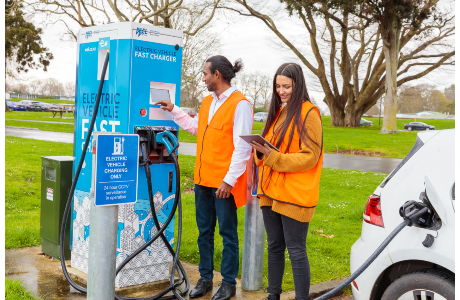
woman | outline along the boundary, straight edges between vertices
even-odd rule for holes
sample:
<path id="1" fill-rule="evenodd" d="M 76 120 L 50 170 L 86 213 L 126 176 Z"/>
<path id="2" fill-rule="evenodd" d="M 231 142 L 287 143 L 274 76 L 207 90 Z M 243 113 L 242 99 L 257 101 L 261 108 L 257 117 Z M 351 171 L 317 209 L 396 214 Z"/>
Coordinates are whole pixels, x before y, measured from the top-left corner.
<path id="1" fill-rule="evenodd" d="M 319 110 L 310 101 L 301 67 L 293 63 L 287 63 L 280 66 L 275 75 L 273 83 L 273 94 L 265 127 L 262 136 L 280 151 L 274 150 L 267 145 L 261 145 L 255 142 L 251 143 L 255 150 L 254 155 L 255 162 L 259 168 L 258 194 L 262 211 L 267 234 L 268 252 L 268 300 L 278 300 L 282 291 L 282 282 L 285 265 L 285 250 L 287 246 L 291 263 L 297 300 L 309 300 L 310 276 L 310 269 L 306 249 L 306 240 L 309 223 L 312 219 L 319 194 L 319 182 L 322 165 L 322 128 Z"/>

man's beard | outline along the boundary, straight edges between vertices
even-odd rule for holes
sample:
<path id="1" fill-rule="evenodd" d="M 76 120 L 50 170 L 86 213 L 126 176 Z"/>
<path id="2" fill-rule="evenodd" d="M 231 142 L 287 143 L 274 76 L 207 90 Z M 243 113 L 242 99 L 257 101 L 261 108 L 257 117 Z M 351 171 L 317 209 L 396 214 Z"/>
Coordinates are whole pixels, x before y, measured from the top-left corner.
<path id="1" fill-rule="evenodd" d="M 212 83 L 208 85 L 207 86 L 208 91 L 213 92 L 217 89 L 216 88 L 215 83 Z"/>

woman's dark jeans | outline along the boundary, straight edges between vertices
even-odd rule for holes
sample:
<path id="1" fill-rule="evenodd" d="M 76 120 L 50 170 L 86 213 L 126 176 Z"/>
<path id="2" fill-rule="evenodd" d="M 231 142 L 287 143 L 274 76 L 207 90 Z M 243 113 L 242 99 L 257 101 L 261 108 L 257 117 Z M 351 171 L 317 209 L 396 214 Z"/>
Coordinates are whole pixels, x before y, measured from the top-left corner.
<path id="1" fill-rule="evenodd" d="M 262 209 L 265 227 L 267 234 L 268 256 L 268 285 L 267 292 L 273 294 L 282 294 L 282 284 L 285 267 L 285 249 L 287 247 L 291 263 L 294 280 L 295 292 L 297 300 L 309 300 L 310 278 L 310 268 L 308 258 L 306 251 L 306 240 L 309 223 L 298 221 L 273 211 L 270 206 L 264 206 Z"/>

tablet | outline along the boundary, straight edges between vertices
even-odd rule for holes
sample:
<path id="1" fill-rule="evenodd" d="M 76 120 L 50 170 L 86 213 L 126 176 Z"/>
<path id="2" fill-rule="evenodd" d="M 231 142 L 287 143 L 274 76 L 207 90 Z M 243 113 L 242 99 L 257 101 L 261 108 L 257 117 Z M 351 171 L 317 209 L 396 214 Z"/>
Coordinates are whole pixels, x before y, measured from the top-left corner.
<path id="1" fill-rule="evenodd" d="M 240 135 L 240 139 L 241 138 L 248 143 L 250 143 L 254 141 L 262 145 L 266 144 L 271 148 L 279 152 L 280 152 L 279 149 L 278 149 L 265 139 L 265 138 L 258 134 L 254 134 L 252 135 Z"/>

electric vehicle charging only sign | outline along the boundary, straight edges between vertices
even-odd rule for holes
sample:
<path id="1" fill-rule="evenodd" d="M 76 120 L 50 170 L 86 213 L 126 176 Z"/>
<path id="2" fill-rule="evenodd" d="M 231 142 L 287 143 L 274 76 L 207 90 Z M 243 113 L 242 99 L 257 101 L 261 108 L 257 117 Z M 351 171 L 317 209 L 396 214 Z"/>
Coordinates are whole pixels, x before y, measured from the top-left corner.
<path id="1" fill-rule="evenodd" d="M 139 136 L 134 134 L 98 134 L 96 142 L 96 173 L 95 196 L 95 205 L 101 206 L 108 205 L 115 205 L 135 203 L 137 199 L 138 171 L 139 155 Z"/>

